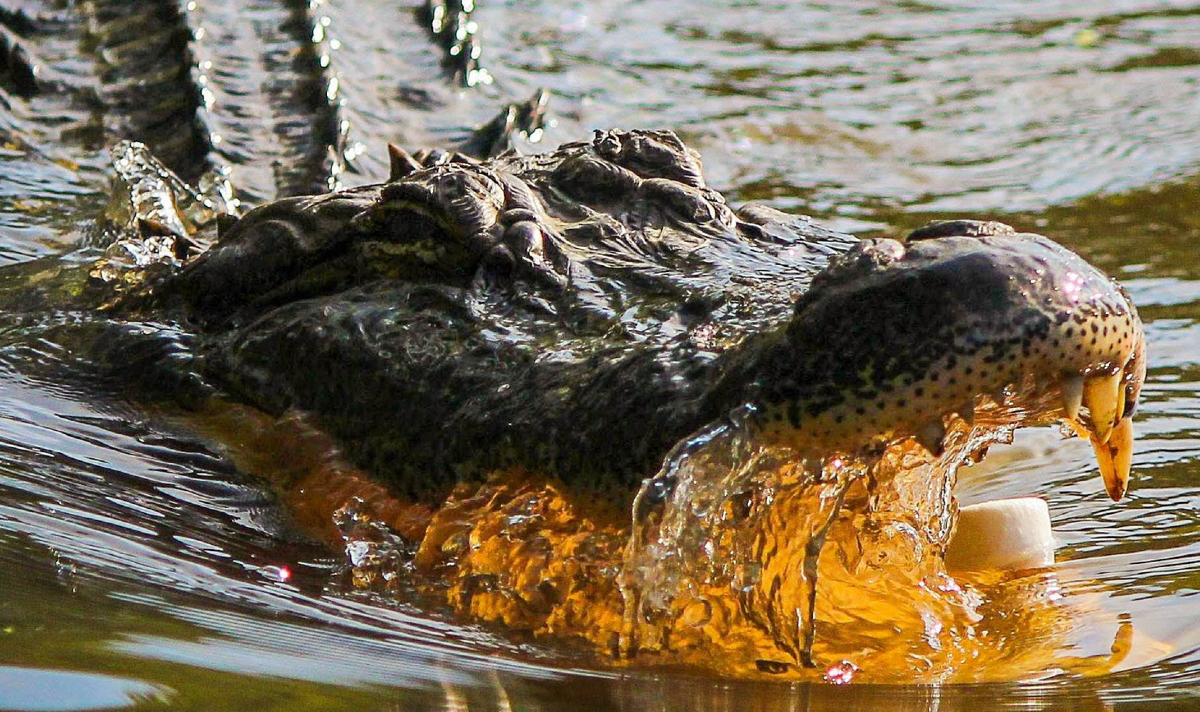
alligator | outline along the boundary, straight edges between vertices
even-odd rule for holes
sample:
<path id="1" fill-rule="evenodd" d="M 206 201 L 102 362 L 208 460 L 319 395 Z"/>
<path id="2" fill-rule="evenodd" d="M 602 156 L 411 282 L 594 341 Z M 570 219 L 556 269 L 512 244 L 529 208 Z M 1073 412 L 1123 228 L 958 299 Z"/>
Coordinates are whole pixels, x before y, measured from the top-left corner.
<path id="1" fill-rule="evenodd" d="M 752 541 L 729 541 L 729 558 L 780 571 L 754 582 L 777 588 L 792 575 L 809 588 L 782 596 L 796 621 L 778 621 L 778 589 L 743 595 L 739 603 L 794 661 L 813 663 L 817 562 L 831 527 L 840 543 L 867 552 L 888 549 L 876 533 L 905 521 L 918 533 L 924 576 L 934 575 L 952 528 L 954 470 L 1018 426 L 1063 421 L 1092 441 L 1106 490 L 1115 501 L 1125 495 L 1131 466 L 1132 417 L 1145 371 L 1143 336 L 1135 309 L 1118 284 L 1051 240 L 990 221 L 936 222 L 900 240 L 853 238 L 759 205 L 734 210 L 704 182 L 700 158 L 671 132 L 614 130 L 537 155 L 506 153 L 485 162 L 449 151 L 414 156 L 392 146 L 393 175 L 386 183 L 274 201 L 220 222 L 215 239 L 200 241 L 142 216 L 130 240 L 140 246 L 166 238 L 165 261 L 133 280 L 93 279 L 108 325 L 101 359 L 142 374 L 169 373 L 171 390 L 182 393 L 180 374 L 198 378 L 187 389 L 221 393 L 275 415 L 306 412 L 391 499 L 425 507 L 426 516 L 407 515 L 404 531 L 423 571 L 451 571 L 453 603 L 476 616 L 522 628 L 572 633 L 606 645 L 617 628 L 616 652 L 679 646 L 605 611 L 604 598 L 638 609 L 646 589 L 671 588 L 671 620 L 683 615 L 674 586 L 655 579 L 666 566 L 647 542 L 685 547 L 687 536 L 781 538 L 791 545 L 768 553 Z M 789 474 L 778 464 L 729 480 L 735 465 L 683 473 L 713 440 L 716 450 L 758 448 L 803 465 Z M 703 502 L 705 508 L 743 508 L 734 520 L 684 516 L 683 535 L 667 533 L 667 519 Z M 126 145 L 121 163 L 167 171 L 136 146 Z M 564 523 L 545 510 L 547 500 L 574 513 Z M 681 576 L 721 579 L 683 566 Z M 560 568 L 589 561 L 586 573 Z M 620 576 L 600 572 L 621 560 Z M 579 557 L 580 536 L 594 550 Z M 782 533 L 775 518 L 790 510 Z"/>
<path id="2" fill-rule="evenodd" d="M 1080 420 L 1099 453 L 1106 488 L 1115 501 L 1124 495 L 1129 467 L 1124 446 L 1113 460 L 1107 444 L 1125 441 L 1145 366 L 1135 310 L 1113 281 L 1044 237 L 1018 233 L 1002 223 L 965 220 L 935 223 L 905 240 L 858 240 L 755 204 L 735 212 L 703 182 L 700 159 L 671 132 L 608 131 L 548 153 L 478 162 L 457 154 L 438 155 L 428 166 L 393 146 L 396 171 L 388 183 L 271 202 L 224 226 L 214 245 L 169 274 L 119 298 L 109 309 L 129 318 L 169 317 L 206 335 L 201 369 L 226 390 L 270 412 L 309 410 L 354 453 L 353 458 L 409 500 L 441 501 L 456 483 L 510 465 L 553 474 L 568 485 L 630 491 L 655 469 L 673 444 L 744 404 L 755 403 L 754 426 L 782 440 L 801 437 L 844 449 L 915 434 L 935 456 L 945 449 L 936 423 L 947 412 L 970 417 L 972 397 L 998 392 L 1030 371 L 1065 382 L 1067 418 L 1078 419 L 1080 397 L 1093 415 Z"/>
<path id="3" fill-rule="evenodd" d="M 534 156 L 505 149 L 519 117 L 540 116 L 544 96 L 506 109 L 462 150 L 409 153 L 392 145 L 386 182 L 330 191 L 320 186 L 205 222 L 184 209 L 206 201 L 174 168 L 137 143 L 113 148 L 124 225 L 78 289 L 50 288 L 25 265 L 4 284 L 27 312 L 70 297 L 94 315 L 82 323 L 51 323 L 48 333 L 83 333 L 90 358 L 197 409 L 215 400 L 243 402 L 276 417 L 301 412 L 337 445 L 392 506 L 346 496 L 329 508 L 346 540 L 379 542 L 392 524 L 406 558 L 452 605 L 478 618 L 549 634 L 579 636 L 621 656 L 725 647 L 768 673 L 790 663 L 814 665 L 818 603 L 817 573 L 850 588 L 864 566 L 884 571 L 863 597 L 882 595 L 904 574 L 910 584 L 947 579 L 939 561 L 954 526 L 954 472 L 1020 427 L 1061 421 L 1093 443 L 1107 494 L 1119 501 L 1130 480 L 1133 415 L 1145 373 L 1144 340 L 1135 308 L 1118 284 L 1050 239 L 986 220 L 936 222 L 901 239 L 856 239 L 757 204 L 734 209 L 704 181 L 700 156 L 670 131 L 609 130 Z M 911 572 L 864 560 L 903 550 L 915 557 Z M 34 92 L 34 79 L 11 69 L 23 60 L 8 40 L 8 72 Z M 957 592 L 929 605 L 970 608 Z M 839 542 L 839 563 L 821 558 L 827 540 Z"/>

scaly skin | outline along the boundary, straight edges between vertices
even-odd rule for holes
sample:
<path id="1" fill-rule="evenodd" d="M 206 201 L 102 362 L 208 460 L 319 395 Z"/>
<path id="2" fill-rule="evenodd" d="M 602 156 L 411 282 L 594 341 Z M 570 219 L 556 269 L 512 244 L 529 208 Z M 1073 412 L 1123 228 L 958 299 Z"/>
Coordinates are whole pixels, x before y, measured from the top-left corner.
<path id="1" fill-rule="evenodd" d="M 1019 234 L 997 223 L 950 222 L 914 234 L 907 245 L 886 239 L 861 242 L 758 207 L 737 214 L 703 182 L 698 157 L 668 132 L 609 132 L 542 156 L 507 156 L 483 163 L 443 153 L 426 166 L 411 158 L 395 162 L 401 175 L 385 185 L 273 202 L 246 215 L 202 256 L 120 304 L 121 311 L 173 311 L 207 331 L 204 370 L 227 388 L 267 410 L 305 409 L 347 443 L 356 460 L 403 496 L 438 502 L 454 483 L 498 466 L 520 465 L 579 486 L 631 493 L 674 443 L 746 402 L 757 405 L 764 432 L 779 437 L 802 436 L 843 448 L 915 435 L 937 452 L 943 415 L 970 416 L 974 397 L 998 393 L 1030 372 L 1043 383 L 1090 384 L 1078 393 L 1091 413 L 1078 422 L 1094 436 L 1111 495 L 1121 496 L 1128 473 L 1128 425 L 1144 372 L 1137 312 L 1116 284 L 1071 253 L 1040 236 Z M 1067 402 L 1065 412 L 1076 421 L 1080 406 Z"/>
<path id="2" fill-rule="evenodd" d="M 996 394 L 1032 374 L 1039 384 L 1063 387 L 1065 418 L 1077 424 L 1081 400 L 1089 406 L 1090 418 L 1080 429 L 1093 441 L 1109 496 L 1118 501 L 1126 491 L 1132 442 L 1131 419 L 1145 374 L 1143 337 L 1136 312 L 1124 291 L 1081 259 L 1040 235 L 1016 234 L 1008 225 L 967 223 L 940 226 L 941 236 L 910 236 L 908 247 L 886 240 L 864 242 L 815 281 L 812 289 L 798 301 L 795 320 L 788 326 L 785 350 L 813 356 L 779 367 L 786 359 L 772 360 L 763 402 L 775 404 L 766 416 L 776 429 L 782 426 L 808 438 L 846 448 L 872 437 L 882 442 L 912 432 L 933 452 L 940 455 L 944 414 L 953 413 L 970 420 L 978 394 Z"/>

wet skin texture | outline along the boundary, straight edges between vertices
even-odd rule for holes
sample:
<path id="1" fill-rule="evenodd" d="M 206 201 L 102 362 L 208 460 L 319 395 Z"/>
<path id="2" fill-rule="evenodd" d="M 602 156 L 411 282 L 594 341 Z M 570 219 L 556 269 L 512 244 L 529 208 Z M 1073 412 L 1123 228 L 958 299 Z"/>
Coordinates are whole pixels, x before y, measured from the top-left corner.
<path id="1" fill-rule="evenodd" d="M 1073 388 L 1082 377 L 1112 386 L 1086 389 L 1087 416 L 1069 396 L 1063 410 L 1102 448 L 1132 413 L 1144 371 L 1140 324 L 1131 304 L 1116 284 L 1052 241 L 995 223 L 967 221 L 936 224 L 901 243 L 889 240 L 858 241 L 773 210 L 750 205 L 737 212 L 704 183 L 699 157 L 669 132 L 611 131 L 540 156 L 505 154 L 482 163 L 453 153 L 419 159 L 394 151 L 392 181 L 338 193 L 285 199 L 257 208 L 223 230 L 216 245 L 168 276 L 153 280 L 111 307 L 118 317 L 170 316 L 200 334 L 198 367 L 223 388 L 273 413 L 296 407 L 313 413 L 359 463 L 403 497 L 438 502 L 457 482 L 511 464 L 556 476 L 573 487 L 630 497 L 676 441 L 750 403 L 763 435 L 850 450 L 913 435 L 936 453 L 943 415 L 970 417 L 973 397 L 1001 392 L 1027 375 Z"/>

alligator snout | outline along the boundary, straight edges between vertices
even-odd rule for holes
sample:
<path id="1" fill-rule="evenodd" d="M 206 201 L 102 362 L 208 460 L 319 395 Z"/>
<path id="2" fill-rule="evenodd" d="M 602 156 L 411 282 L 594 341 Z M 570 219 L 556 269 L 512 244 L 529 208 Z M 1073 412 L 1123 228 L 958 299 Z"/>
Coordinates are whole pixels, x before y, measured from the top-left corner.
<path id="1" fill-rule="evenodd" d="M 1125 494 L 1131 465 L 1132 435 L 1131 419 L 1145 374 L 1143 332 L 1135 309 L 1119 285 L 1076 255 L 1040 235 L 1018 233 L 1003 224 L 958 221 L 936 224 L 916 232 L 905 244 L 894 240 L 867 240 L 833 261 L 799 300 L 781 345 L 788 355 L 772 361 L 762 380 L 768 430 L 791 431 L 808 441 L 839 449 L 912 436 L 936 456 L 941 453 L 949 419 L 958 417 L 970 424 L 982 402 L 1032 401 L 1053 392 L 1059 406 L 1023 412 L 1016 426 L 1065 421 L 1093 443 L 1108 494 L 1116 501 Z"/>

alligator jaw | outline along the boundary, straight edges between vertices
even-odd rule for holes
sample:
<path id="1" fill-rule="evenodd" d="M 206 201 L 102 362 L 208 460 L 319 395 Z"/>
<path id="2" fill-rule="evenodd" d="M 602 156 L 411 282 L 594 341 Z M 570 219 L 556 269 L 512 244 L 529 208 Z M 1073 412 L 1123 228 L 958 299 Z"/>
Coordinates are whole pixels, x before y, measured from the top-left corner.
<path id="1" fill-rule="evenodd" d="M 1133 442 L 1131 419 L 1145 374 L 1144 339 L 1137 312 L 1120 286 L 1072 253 L 1041 236 L 1016 233 L 999 224 L 960 222 L 968 228 L 932 236 L 921 230 L 907 245 L 893 240 L 867 240 L 821 273 L 801 300 L 779 348 L 784 351 L 762 377 L 765 433 L 845 452 L 913 437 L 936 457 L 942 451 L 948 418 L 956 415 L 971 424 L 981 399 L 1003 404 L 1015 427 L 1063 421 L 1092 442 L 1108 494 L 1117 501 L 1127 492 Z M 1045 407 L 1056 399 L 1062 407 Z"/>

